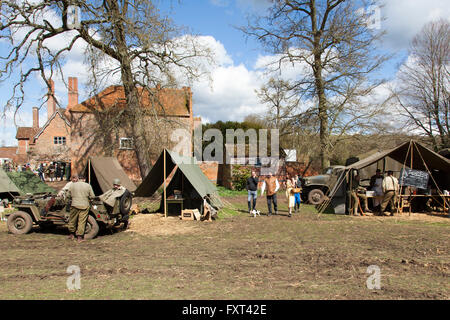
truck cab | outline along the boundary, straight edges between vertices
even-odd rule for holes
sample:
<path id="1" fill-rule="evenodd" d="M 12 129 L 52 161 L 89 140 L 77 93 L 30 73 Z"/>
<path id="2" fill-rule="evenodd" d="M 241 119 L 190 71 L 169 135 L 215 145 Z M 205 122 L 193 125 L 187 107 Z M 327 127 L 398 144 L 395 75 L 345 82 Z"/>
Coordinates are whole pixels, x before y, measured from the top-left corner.
<path id="1" fill-rule="evenodd" d="M 323 174 L 314 176 L 307 177 L 303 178 L 303 184 L 302 182 L 303 191 L 302 193 L 303 201 L 307 201 L 309 203 L 314 205 L 318 205 L 322 203 L 325 199 L 327 194 L 338 178 L 341 173 L 345 168 L 345 166 L 339 165 L 335 165 L 326 168 Z"/>

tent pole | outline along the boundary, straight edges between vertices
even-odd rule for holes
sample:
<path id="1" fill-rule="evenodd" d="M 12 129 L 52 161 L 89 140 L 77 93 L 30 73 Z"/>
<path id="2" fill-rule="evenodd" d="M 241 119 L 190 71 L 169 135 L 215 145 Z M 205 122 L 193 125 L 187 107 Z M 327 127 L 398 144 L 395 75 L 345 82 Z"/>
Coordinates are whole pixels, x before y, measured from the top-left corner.
<path id="1" fill-rule="evenodd" d="M 91 179 L 91 161 L 89 157 L 88 162 L 88 182 L 90 185 Z"/>
<path id="2" fill-rule="evenodd" d="M 166 152 L 165 148 L 163 152 L 164 168 L 164 196 L 163 194 L 164 200 L 164 214 L 167 219 L 167 211 L 166 194 Z"/>

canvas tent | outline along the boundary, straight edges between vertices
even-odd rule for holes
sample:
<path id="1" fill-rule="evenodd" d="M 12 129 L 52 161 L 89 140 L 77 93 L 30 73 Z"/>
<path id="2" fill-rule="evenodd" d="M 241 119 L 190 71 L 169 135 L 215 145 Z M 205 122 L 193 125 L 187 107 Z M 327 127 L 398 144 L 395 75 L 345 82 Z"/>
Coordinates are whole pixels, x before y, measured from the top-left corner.
<path id="1" fill-rule="evenodd" d="M 8 176 L 5 171 L 1 168 L 0 169 L 0 199 L 6 199 L 11 200 L 16 196 L 20 195 L 21 192 L 11 179 Z"/>
<path id="2" fill-rule="evenodd" d="M 104 193 L 113 187 L 113 180 L 116 178 L 120 179 L 122 185 L 131 192 L 136 191 L 136 186 L 124 171 L 116 157 L 90 157 L 85 168 L 84 173 L 87 182 L 91 184 L 95 195 L 98 196 Z"/>
<path id="3" fill-rule="evenodd" d="M 167 216 L 167 209 L 166 198 L 171 196 L 175 190 L 181 190 L 184 201 L 184 208 L 194 209 L 196 208 L 201 211 L 203 200 L 206 198 L 210 204 L 217 208 L 221 206 L 221 203 L 216 188 L 203 173 L 197 163 L 197 159 L 190 157 L 182 156 L 175 152 L 164 149 L 160 156 L 152 168 L 150 172 L 144 179 L 137 189 L 135 195 L 141 197 L 150 197 L 157 191 L 160 186 L 164 184 L 164 189 L 162 205 L 165 213 Z M 175 170 L 174 175 L 167 186 L 166 183 L 167 178 Z"/>
<path id="4" fill-rule="evenodd" d="M 377 152 L 370 156 L 348 166 L 342 171 L 340 176 L 334 185 L 330 190 L 329 197 L 334 209 L 335 213 L 345 213 L 345 206 L 347 202 L 346 196 L 347 184 L 349 172 L 353 169 L 361 171 L 371 167 L 373 171 L 371 174 L 375 174 L 375 171 L 378 167 L 383 172 L 390 170 L 394 171 L 394 176 L 399 176 L 399 172 L 403 168 L 418 170 L 429 173 L 431 187 L 436 189 L 437 194 L 442 194 L 443 190 L 450 190 L 450 160 L 429 149 L 415 141 L 411 140 L 389 150 Z M 324 204 L 323 209 L 328 204 Z M 401 165 L 399 169 L 399 162 Z"/>

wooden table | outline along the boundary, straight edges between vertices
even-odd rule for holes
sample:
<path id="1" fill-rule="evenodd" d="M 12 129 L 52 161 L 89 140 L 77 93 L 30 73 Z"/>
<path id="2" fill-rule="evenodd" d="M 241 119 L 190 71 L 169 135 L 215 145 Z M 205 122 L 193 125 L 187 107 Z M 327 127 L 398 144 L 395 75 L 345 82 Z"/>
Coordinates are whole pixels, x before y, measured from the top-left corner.
<path id="1" fill-rule="evenodd" d="M 184 198 L 174 199 L 176 198 L 168 198 L 167 200 L 166 198 L 167 205 L 172 204 L 179 204 L 181 205 L 180 216 L 183 209 L 183 204 Z"/>

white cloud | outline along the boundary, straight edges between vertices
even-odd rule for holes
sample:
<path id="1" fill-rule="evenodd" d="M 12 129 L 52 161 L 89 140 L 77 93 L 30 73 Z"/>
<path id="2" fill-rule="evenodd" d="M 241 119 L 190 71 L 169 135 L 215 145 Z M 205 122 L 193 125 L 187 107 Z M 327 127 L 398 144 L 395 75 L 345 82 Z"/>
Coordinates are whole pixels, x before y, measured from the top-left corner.
<path id="1" fill-rule="evenodd" d="M 225 121 L 229 120 L 238 121 L 242 120 L 247 115 L 253 113 L 259 113 L 263 112 L 255 94 L 255 90 L 262 84 L 262 80 L 257 72 L 250 71 L 242 64 L 238 66 L 221 66 L 214 70 L 211 75 L 212 81 L 211 85 L 206 82 L 195 83 L 193 87 L 194 110 L 195 114 L 207 118 L 210 122 L 215 122 L 219 120 Z"/>
<path id="2" fill-rule="evenodd" d="M 385 39 L 385 44 L 389 47 L 396 50 L 400 50 L 408 48 L 409 44 L 412 39 L 422 28 L 428 22 L 441 18 L 450 19 L 450 7 L 448 4 L 448 0 L 397 0 L 393 1 L 391 0 L 386 2 L 382 12 L 386 19 L 386 20 L 382 22 L 382 26 L 387 32 Z"/>

